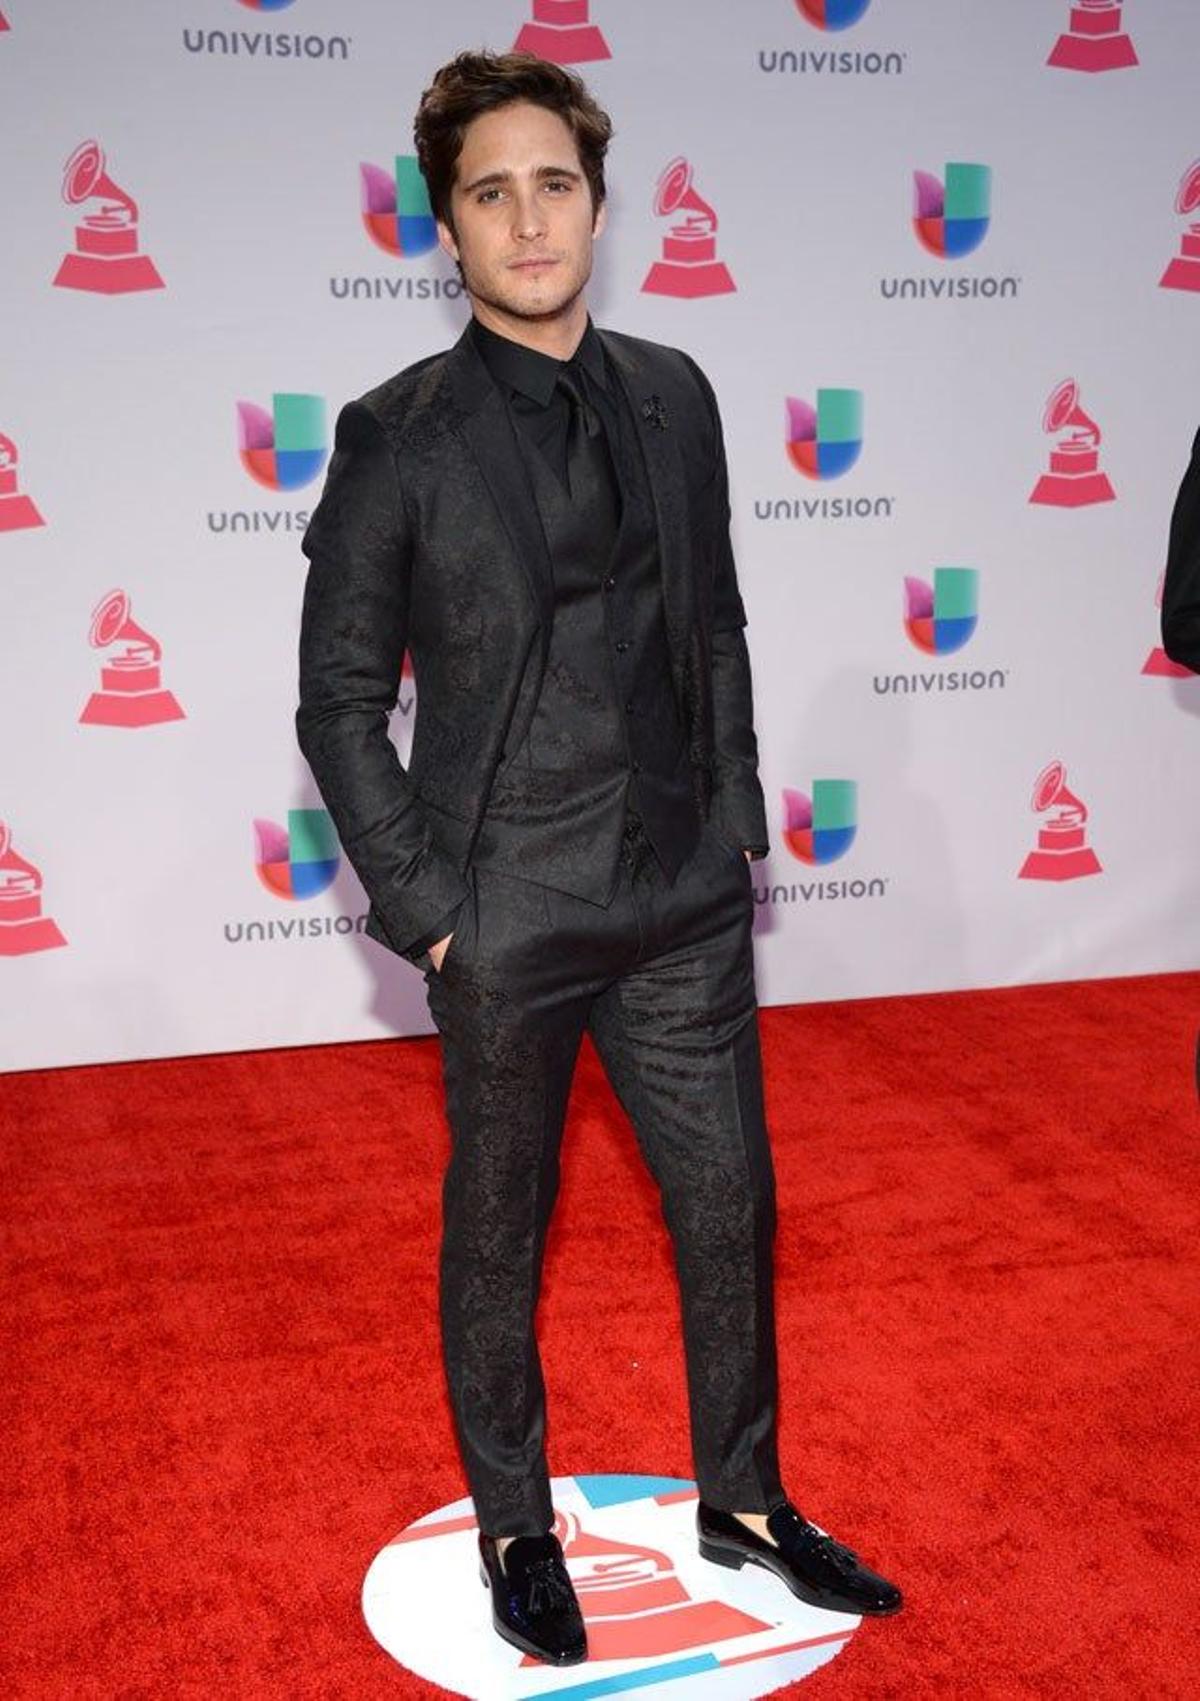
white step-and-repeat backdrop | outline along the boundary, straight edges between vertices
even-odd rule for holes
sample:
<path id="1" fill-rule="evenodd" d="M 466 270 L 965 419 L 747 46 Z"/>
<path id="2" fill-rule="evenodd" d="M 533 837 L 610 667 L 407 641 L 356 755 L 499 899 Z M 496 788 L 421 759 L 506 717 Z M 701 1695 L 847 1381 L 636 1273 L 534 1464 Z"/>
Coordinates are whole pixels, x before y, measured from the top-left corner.
<path id="1" fill-rule="evenodd" d="M 420 1032 L 429 1028 L 420 976 L 361 935 L 365 905 L 294 743 L 295 651 L 304 562 L 299 550 L 340 403 L 456 337 L 466 314 L 456 275 L 437 249 L 411 146 L 411 113 L 433 69 L 461 47 L 522 45 L 579 67 L 614 116 L 610 212 L 590 299 L 597 322 L 689 349 L 711 375 L 724 410 L 773 849 L 756 871 L 760 994 L 769 1003 L 1188 968 L 1200 962 L 1200 908 L 1195 901 L 1200 687 L 1158 651 L 1156 599 L 1172 502 L 1200 414 L 1200 6 L 1190 0 L 465 0 L 433 7 L 413 0 L 0 0 L 0 135 L 5 163 L 4 355 L 0 402 L 0 822 L 0 1065 L 15 1068 Z M 394 723 L 403 750 L 419 707 L 406 679 Z"/>

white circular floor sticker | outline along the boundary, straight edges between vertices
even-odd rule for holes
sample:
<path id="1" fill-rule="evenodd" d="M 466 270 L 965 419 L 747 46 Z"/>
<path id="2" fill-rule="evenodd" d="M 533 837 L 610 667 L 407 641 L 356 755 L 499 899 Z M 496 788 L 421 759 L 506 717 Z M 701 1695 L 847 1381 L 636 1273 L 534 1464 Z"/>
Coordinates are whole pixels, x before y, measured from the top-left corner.
<path id="1" fill-rule="evenodd" d="M 373 1636 L 402 1666 L 453 1692 L 482 1701 L 513 1701 L 525 1697 L 572 1697 L 574 1701 L 651 1689 L 654 1701 L 750 1701 L 805 1677 L 839 1653 L 860 1624 L 858 1617 L 816 1609 L 797 1600 L 778 1578 L 751 1564 L 736 1572 L 701 1559 L 695 1533 L 696 1486 L 682 1479 L 635 1475 L 583 1475 L 552 1480 L 555 1526 L 586 1623 L 589 1659 L 573 1667 L 553 1667 L 534 1661 L 501 1639 L 491 1625 L 491 1593 L 480 1582 L 476 1523 L 470 1498 L 445 1506 L 409 1525 L 376 1555 L 363 1582 L 363 1612 Z"/>

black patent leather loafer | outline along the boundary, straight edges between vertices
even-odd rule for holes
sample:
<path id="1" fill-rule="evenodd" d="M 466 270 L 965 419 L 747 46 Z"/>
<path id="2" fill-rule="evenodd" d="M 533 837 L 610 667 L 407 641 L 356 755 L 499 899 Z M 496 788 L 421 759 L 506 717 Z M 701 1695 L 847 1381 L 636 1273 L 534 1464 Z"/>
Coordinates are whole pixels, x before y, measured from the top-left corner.
<path id="1" fill-rule="evenodd" d="M 858 1556 L 802 1517 L 788 1502 L 783 1502 L 767 1515 L 767 1528 L 776 1545 L 757 1534 L 732 1514 L 715 1509 L 700 1501 L 697 1511 L 699 1550 L 704 1558 L 728 1568 L 739 1569 L 746 1563 L 754 1563 L 776 1574 L 797 1597 L 812 1605 L 830 1610 L 865 1615 L 888 1615 L 899 1611 L 903 1603 L 900 1589 L 859 1562 Z"/>
<path id="2" fill-rule="evenodd" d="M 496 1540 L 480 1532 L 481 1579 L 491 1590 L 493 1624 L 498 1634 L 518 1649 L 546 1663 L 563 1666 L 581 1662 L 588 1656 L 584 1621 L 563 1558 L 560 1542 L 552 1535 L 515 1537 L 500 1555 Z"/>

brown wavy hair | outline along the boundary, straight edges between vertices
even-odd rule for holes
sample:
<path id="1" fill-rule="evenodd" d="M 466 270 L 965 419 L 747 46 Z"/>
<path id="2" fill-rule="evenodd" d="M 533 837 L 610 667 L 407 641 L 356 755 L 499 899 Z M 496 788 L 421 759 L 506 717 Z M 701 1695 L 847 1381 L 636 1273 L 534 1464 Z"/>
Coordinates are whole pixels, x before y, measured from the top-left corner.
<path id="1" fill-rule="evenodd" d="M 453 230 L 450 202 L 466 128 L 479 115 L 519 101 L 527 101 L 556 113 L 570 129 L 591 194 L 594 218 L 606 197 L 604 159 L 614 129 L 607 113 L 600 107 L 577 73 L 525 52 L 498 53 L 464 51 L 439 69 L 422 95 L 414 123 L 414 137 L 418 161 L 426 183 L 434 216 Z"/>

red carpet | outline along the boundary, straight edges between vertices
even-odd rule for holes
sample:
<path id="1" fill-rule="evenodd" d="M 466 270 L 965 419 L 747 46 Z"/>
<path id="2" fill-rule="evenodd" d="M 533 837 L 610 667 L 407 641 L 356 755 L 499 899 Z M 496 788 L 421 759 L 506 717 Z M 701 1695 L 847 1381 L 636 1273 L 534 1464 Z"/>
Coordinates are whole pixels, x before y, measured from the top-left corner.
<path id="1" fill-rule="evenodd" d="M 906 1587 L 907 1612 L 865 1629 L 797 1694 L 819 1698 L 1195 1697 L 1198 1547 L 1198 1125 L 1193 1070 L 1200 974 L 770 1011 L 762 1016 L 780 1195 L 779 1291 L 785 1476 L 800 1506 Z M 413 1517 L 461 1494 L 434 1334 L 436 1205 L 444 1148 L 435 1042 L 409 1041 L 22 1075 L 0 1079 L 7 1288 L 3 1339 L 7 1420 L 0 1671 L 7 1697 L 403 1697 L 441 1693 L 406 1676 L 371 1640 L 358 1614 L 361 1576 L 380 1543 Z M 655 1197 L 591 1055 L 579 1075 L 542 1311 L 552 1470 L 691 1474 L 673 1280 Z"/>

